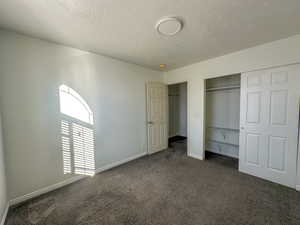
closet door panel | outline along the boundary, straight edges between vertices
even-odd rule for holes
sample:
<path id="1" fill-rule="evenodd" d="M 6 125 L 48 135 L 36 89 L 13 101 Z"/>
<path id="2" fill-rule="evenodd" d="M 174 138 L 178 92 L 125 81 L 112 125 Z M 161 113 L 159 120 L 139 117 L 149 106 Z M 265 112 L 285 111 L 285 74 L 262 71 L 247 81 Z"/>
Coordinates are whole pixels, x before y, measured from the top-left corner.
<path id="1" fill-rule="evenodd" d="M 288 95 L 288 91 L 284 90 L 278 90 L 274 91 L 271 91 L 270 113 L 270 118 L 272 126 L 273 125 L 279 125 L 283 126 L 286 125 L 287 121 L 287 113 Z"/>
<path id="2" fill-rule="evenodd" d="M 246 136 L 245 146 L 246 152 L 246 162 L 249 164 L 253 164 L 256 166 L 260 166 L 260 159 L 259 155 L 260 151 L 260 140 L 261 138 L 259 134 L 247 133 Z"/>
<path id="3" fill-rule="evenodd" d="M 249 123 L 259 124 L 261 121 L 261 92 L 249 92 L 248 94 L 247 92 L 247 97 L 246 104 L 247 102 L 246 117 L 246 122 Z"/>
<path id="4" fill-rule="evenodd" d="M 296 177 L 297 150 L 298 136 L 299 106 L 300 92 L 299 86 L 300 84 L 300 65 L 291 66 L 242 74 L 241 85 L 241 120 L 240 124 L 241 128 L 240 137 L 240 160 L 239 167 L 240 171 L 247 173 L 278 183 L 291 187 L 295 187 Z"/>
<path id="5" fill-rule="evenodd" d="M 282 172 L 286 171 L 286 163 L 287 143 L 287 138 L 271 136 L 269 136 L 269 140 L 268 159 L 268 168 Z"/>

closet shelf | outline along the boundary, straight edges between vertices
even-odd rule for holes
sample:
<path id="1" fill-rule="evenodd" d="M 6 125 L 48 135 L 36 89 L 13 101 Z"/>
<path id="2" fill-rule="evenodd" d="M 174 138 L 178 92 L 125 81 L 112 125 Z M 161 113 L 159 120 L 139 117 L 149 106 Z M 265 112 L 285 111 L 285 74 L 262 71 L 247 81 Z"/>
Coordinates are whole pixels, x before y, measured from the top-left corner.
<path id="1" fill-rule="evenodd" d="M 240 89 L 240 86 L 226 86 L 222 87 L 210 88 L 206 89 L 206 92 L 218 91 L 227 90 L 236 89 Z"/>
<path id="2" fill-rule="evenodd" d="M 212 142 L 220 144 L 231 145 L 229 146 L 239 147 L 239 145 L 237 144 L 228 143 L 220 141 L 212 140 L 207 140 L 207 142 Z"/>
<path id="3" fill-rule="evenodd" d="M 215 129 L 226 130 L 235 131 L 239 132 L 239 129 L 231 128 L 219 127 L 213 126 L 209 126 L 206 128 Z"/>

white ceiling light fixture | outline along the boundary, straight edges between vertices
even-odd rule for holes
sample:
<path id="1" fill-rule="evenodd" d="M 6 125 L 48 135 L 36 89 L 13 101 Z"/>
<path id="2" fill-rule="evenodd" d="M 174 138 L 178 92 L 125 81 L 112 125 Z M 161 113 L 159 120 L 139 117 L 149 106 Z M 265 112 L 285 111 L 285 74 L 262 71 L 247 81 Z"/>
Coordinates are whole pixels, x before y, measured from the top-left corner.
<path id="1" fill-rule="evenodd" d="M 158 33 L 164 35 L 168 36 L 172 36 L 176 34 L 182 30 L 183 26 L 183 24 L 181 20 L 175 17 L 167 17 L 160 19 L 157 23 L 155 27 Z"/>

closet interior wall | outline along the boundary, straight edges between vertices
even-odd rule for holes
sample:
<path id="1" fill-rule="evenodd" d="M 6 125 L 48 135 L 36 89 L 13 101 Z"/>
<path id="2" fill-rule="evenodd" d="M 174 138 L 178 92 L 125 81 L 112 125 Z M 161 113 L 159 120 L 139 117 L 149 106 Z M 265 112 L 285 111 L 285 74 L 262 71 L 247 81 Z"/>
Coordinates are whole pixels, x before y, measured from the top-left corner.
<path id="1" fill-rule="evenodd" d="M 179 84 L 169 85 L 168 88 L 169 114 L 169 137 L 180 136 L 187 137 L 187 83 L 181 83 Z"/>
<path id="2" fill-rule="evenodd" d="M 239 131 L 240 103 L 240 82 L 241 74 L 236 74 L 218 78 L 208 79 L 206 81 L 206 129 L 206 146 L 206 151 L 212 152 L 231 157 L 238 158 L 239 154 Z"/>

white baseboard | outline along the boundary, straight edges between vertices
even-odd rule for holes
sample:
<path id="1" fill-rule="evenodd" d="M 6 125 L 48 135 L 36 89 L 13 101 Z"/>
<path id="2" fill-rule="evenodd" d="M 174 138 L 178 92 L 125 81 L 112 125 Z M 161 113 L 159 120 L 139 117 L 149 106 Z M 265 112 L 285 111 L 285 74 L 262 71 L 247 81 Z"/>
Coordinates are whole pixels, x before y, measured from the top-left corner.
<path id="1" fill-rule="evenodd" d="M 190 153 L 188 153 L 188 156 L 199 160 L 203 160 L 203 157 L 201 156 Z"/>
<path id="2" fill-rule="evenodd" d="M 117 161 L 97 169 L 96 168 L 96 173 L 99 173 L 110 169 L 118 166 L 128 162 L 144 156 L 148 154 L 145 151 L 144 153 L 140 153 L 140 154 L 129 157 L 128 158 Z"/>
<path id="3" fill-rule="evenodd" d="M 296 185 L 296 190 L 299 191 L 300 191 L 300 185 Z"/>
<path id="4" fill-rule="evenodd" d="M 4 212 L 2 218 L 0 222 L 0 225 L 4 225 L 5 223 L 9 208 L 10 204 L 9 206 L 9 201 L 7 204 Z"/>
<path id="5" fill-rule="evenodd" d="M 73 183 L 86 177 L 87 176 L 79 175 L 65 180 L 61 182 L 48 186 L 27 194 L 13 199 L 9 202 L 11 207 L 12 206 L 15 205 L 30 199 L 41 195 L 46 193 L 57 189 L 67 185 Z"/>
<path id="6" fill-rule="evenodd" d="M 49 192 L 57 189 L 67 185 L 73 183 L 86 177 L 82 175 L 78 175 L 58 183 L 49 186 L 38 190 L 33 192 L 16 198 L 9 201 L 9 205 L 12 206 L 20 203 L 33 198 Z M 146 152 L 140 154 L 112 163 L 97 169 L 96 170 L 95 172 L 98 173 L 102 172 L 128 162 L 141 157 L 147 154 Z"/>

